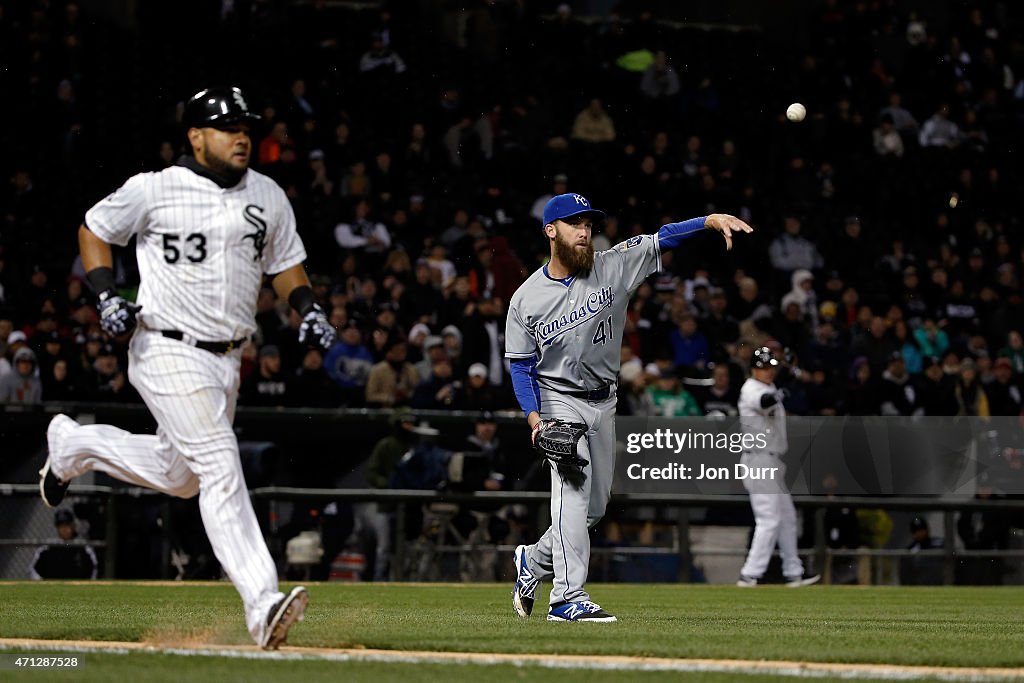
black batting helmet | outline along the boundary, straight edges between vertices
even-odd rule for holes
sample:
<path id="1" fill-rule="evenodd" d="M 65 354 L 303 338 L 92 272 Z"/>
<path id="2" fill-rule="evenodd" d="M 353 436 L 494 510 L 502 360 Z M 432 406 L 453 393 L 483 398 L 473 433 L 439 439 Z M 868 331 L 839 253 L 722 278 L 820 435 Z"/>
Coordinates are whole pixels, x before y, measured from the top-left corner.
<path id="1" fill-rule="evenodd" d="M 779 362 L 774 356 L 770 348 L 763 346 L 755 350 L 751 358 L 751 368 L 771 369 L 779 367 Z"/>
<path id="2" fill-rule="evenodd" d="M 217 128 L 242 122 L 253 123 L 261 120 L 260 116 L 251 112 L 247 101 L 239 87 L 219 86 L 205 89 L 195 94 L 185 105 L 183 121 L 187 128 L 198 127 L 210 127 Z"/>

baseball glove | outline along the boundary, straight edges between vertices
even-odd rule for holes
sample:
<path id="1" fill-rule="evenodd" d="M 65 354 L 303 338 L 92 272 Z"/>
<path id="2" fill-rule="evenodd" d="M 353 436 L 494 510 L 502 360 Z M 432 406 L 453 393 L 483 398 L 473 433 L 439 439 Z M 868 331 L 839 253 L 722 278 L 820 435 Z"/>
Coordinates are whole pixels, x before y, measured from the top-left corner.
<path id="1" fill-rule="evenodd" d="M 589 429 L 586 424 L 558 419 L 549 419 L 538 422 L 534 430 L 533 443 L 536 450 L 553 464 L 561 475 L 576 488 L 581 488 L 586 479 L 586 475 L 583 470 L 590 462 L 578 454 L 578 442 Z"/>

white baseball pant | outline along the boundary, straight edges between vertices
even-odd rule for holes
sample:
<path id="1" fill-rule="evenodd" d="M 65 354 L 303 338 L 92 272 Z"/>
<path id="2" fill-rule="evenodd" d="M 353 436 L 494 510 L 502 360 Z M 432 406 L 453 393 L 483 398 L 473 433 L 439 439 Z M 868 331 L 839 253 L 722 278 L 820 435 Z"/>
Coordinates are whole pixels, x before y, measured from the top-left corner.
<path id="1" fill-rule="evenodd" d="M 785 466 L 780 460 L 769 453 L 745 453 L 741 458 L 741 463 L 752 468 L 779 468 L 777 477 L 773 480 L 744 480 L 744 486 L 748 491 L 755 520 L 754 534 L 746 560 L 741 570 L 742 575 L 760 579 L 765 573 L 777 543 L 782 560 L 783 575 L 787 577 L 800 577 L 803 573 L 803 565 L 798 553 L 797 538 L 797 517 L 792 498 L 785 488 Z"/>
<path id="2" fill-rule="evenodd" d="M 257 643 L 262 642 L 266 618 L 272 605 L 285 596 L 277 590 L 278 572 L 266 545 L 245 485 L 237 442 L 232 426 L 239 388 L 240 350 L 220 356 L 165 337 L 156 332 L 139 329 L 131 339 L 129 377 L 158 423 L 157 435 L 137 435 L 109 425 L 79 425 L 68 430 L 60 441 L 59 452 L 50 454 L 54 475 L 65 481 L 95 469 L 123 481 L 186 499 L 198 494 L 202 519 L 214 553 L 243 600 L 248 630 Z"/>

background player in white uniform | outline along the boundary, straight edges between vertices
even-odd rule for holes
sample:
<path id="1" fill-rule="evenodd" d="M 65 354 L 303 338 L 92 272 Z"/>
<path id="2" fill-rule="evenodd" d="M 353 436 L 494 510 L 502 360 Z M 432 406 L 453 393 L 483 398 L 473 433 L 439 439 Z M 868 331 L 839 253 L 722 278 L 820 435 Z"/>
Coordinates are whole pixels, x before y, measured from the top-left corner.
<path id="1" fill-rule="evenodd" d="M 239 386 L 240 348 L 255 330 L 255 306 L 264 273 L 270 275 L 275 290 L 304 316 L 299 341 L 330 347 L 335 335 L 315 300 L 303 267 L 306 253 L 296 231 L 294 215 L 283 190 L 270 179 L 248 168 L 251 150 L 249 123 L 256 120 L 238 88 L 213 88 L 199 92 L 186 104 L 185 117 L 193 155 L 158 173 L 140 173 L 88 211 L 79 233 L 80 250 L 89 281 L 97 293 L 102 327 L 112 337 L 134 332 L 129 345 L 129 377 L 158 423 L 157 435 L 136 435 L 108 425 L 81 426 L 66 416 L 56 415 L 48 429 L 49 456 L 40 474 L 41 495 L 48 506 L 60 503 L 72 478 L 94 469 L 130 483 L 185 498 L 198 494 L 203 523 L 218 560 L 242 597 L 248 630 L 257 643 L 271 650 L 284 641 L 291 625 L 302 618 L 309 595 L 299 586 L 286 595 L 278 591 L 276 569 L 257 522 L 243 478 L 236 438 L 232 427 Z M 141 280 L 137 305 L 125 300 L 114 289 L 110 244 L 125 245 L 135 235 Z"/>
<path id="2" fill-rule="evenodd" d="M 585 588 L 590 556 L 589 530 L 604 514 L 610 496 L 615 454 L 615 382 L 619 371 L 621 339 L 629 297 L 649 275 L 659 270 L 661 251 L 706 228 L 722 232 L 730 249 L 732 232 L 752 232 L 748 225 L 732 216 L 718 214 L 665 225 L 655 234 L 635 236 L 609 250 L 595 253 L 591 239 L 594 219 L 605 216 L 579 194 L 562 194 L 550 199 L 544 210 L 544 232 L 550 243 L 550 262 L 527 279 L 511 298 L 506 331 L 506 356 L 511 359 L 514 390 L 535 437 L 541 419 L 558 418 L 588 425 L 586 437 L 579 442 L 579 455 L 589 461 L 584 482 L 577 488 L 552 467 L 551 496 L 551 525 L 536 544 L 516 548 L 517 583 L 513 591 L 513 605 L 519 616 L 530 616 L 539 582 L 552 578 L 548 621 L 612 621 L 616 619 L 590 600 Z"/>
<path id="3" fill-rule="evenodd" d="M 751 375 L 741 388 L 738 410 L 744 430 L 751 434 L 764 433 L 766 448 L 743 452 L 740 463 L 752 468 L 776 468 L 772 479 L 744 479 L 743 483 L 749 494 L 755 521 L 753 539 L 737 585 L 743 587 L 755 587 L 765 572 L 777 543 L 780 551 L 783 572 L 788 586 L 797 587 L 816 583 L 821 575 L 805 576 L 803 564 L 798 555 L 796 513 L 792 498 L 785 486 L 785 466 L 780 457 L 788 450 L 788 443 L 783 400 L 786 393 L 775 386 L 774 382 L 779 362 L 768 347 L 757 348 L 751 358 Z"/>

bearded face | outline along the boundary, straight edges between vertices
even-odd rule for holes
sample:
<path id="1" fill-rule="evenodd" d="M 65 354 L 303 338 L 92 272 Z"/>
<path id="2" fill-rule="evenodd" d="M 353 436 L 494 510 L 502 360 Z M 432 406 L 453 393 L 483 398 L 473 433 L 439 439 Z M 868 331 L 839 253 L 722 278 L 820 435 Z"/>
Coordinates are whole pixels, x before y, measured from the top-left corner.
<path id="1" fill-rule="evenodd" d="M 580 230 L 583 225 L 589 226 L 591 222 L 588 220 L 573 224 L 563 224 L 562 220 L 555 224 L 556 232 L 553 242 L 555 257 L 571 272 L 586 277 L 593 268 L 594 258 L 594 250 L 589 230 Z"/>

